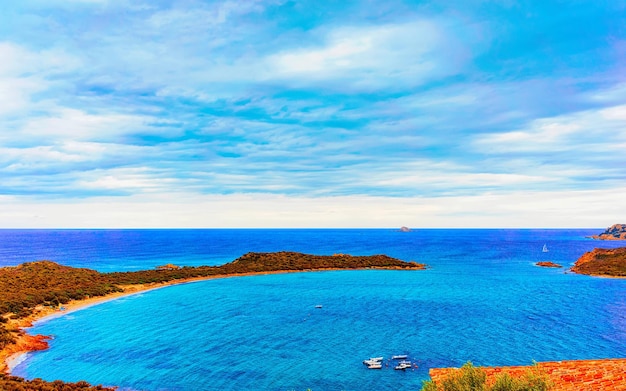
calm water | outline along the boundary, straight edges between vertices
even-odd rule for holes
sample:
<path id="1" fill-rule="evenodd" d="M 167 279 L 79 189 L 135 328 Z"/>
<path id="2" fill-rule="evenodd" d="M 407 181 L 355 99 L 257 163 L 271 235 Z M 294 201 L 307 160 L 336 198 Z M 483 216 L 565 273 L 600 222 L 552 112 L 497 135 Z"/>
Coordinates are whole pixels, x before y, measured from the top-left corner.
<path id="1" fill-rule="evenodd" d="M 171 262 L 181 265 L 223 264 L 249 251 L 291 250 L 319 254 L 346 253 L 367 255 L 380 253 L 430 264 L 427 271 L 339 271 L 231 278 L 173 286 L 105 303 L 36 325 L 30 332 L 54 335 L 50 350 L 30 355 L 13 373 L 29 378 L 81 380 L 135 390 L 349 390 L 419 390 L 431 367 L 458 366 L 469 360 L 480 365 L 508 365 L 550 360 L 626 357 L 626 280 L 591 278 L 533 266 L 538 261 L 547 259 L 570 267 L 581 254 L 596 247 L 618 247 L 624 243 L 593 241 L 584 237 L 600 230 L 420 230 L 408 233 L 382 230 L 136 230 L 0 231 L 0 266 L 41 259 L 103 271 L 144 269 Z M 367 370 L 360 361 L 370 356 L 388 356 L 407 353 L 420 367 L 411 371 Z M 551 251 L 541 253 L 544 242 Z"/>

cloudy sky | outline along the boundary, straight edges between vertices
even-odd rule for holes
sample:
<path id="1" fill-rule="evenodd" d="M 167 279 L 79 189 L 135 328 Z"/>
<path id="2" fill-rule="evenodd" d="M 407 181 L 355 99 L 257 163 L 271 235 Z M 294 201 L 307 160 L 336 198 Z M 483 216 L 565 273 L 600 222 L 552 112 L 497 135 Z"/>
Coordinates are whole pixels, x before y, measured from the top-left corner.
<path id="1" fill-rule="evenodd" d="M 626 1 L 489 1 L 471 0 L 425 1 L 143 0 L 3 0 L 0 15 L 0 227 L 400 227 L 601 227 L 626 222 Z"/>

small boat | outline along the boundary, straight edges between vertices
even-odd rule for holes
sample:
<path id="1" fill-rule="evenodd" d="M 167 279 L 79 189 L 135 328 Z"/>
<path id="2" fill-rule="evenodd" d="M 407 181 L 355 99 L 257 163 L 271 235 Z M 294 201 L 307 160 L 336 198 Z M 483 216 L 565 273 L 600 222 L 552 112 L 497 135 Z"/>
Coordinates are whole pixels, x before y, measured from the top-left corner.
<path id="1" fill-rule="evenodd" d="M 322 307 L 323 309 L 322 305 L 316 305 L 315 308 L 321 309 Z"/>
<path id="2" fill-rule="evenodd" d="M 382 363 L 383 357 L 371 357 L 371 358 L 364 360 L 363 359 L 363 364 L 369 367 L 373 365 L 381 365 L 382 367 Z M 369 368 L 372 369 L 379 369 L 377 368 Z"/>
<path id="3" fill-rule="evenodd" d="M 393 368 L 396 370 L 405 370 L 411 368 L 412 366 L 411 362 L 407 361 L 402 361 L 399 363 Z"/>
<path id="4" fill-rule="evenodd" d="M 397 360 L 403 360 L 407 359 L 408 356 L 406 355 L 394 355 L 393 354 L 392 359 Z"/>
<path id="5" fill-rule="evenodd" d="M 367 365 L 368 369 L 382 369 L 382 363 L 378 362 L 379 363 L 375 363 Z"/>
<path id="6" fill-rule="evenodd" d="M 544 244 L 542 249 L 542 253 L 543 251 L 544 253 L 549 251 L 546 244 Z"/>

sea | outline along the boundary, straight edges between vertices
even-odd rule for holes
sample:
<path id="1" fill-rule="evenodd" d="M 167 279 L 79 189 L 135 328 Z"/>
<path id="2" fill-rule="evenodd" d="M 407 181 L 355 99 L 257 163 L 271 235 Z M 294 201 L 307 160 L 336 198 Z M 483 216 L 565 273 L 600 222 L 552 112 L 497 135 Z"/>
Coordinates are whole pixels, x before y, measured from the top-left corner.
<path id="1" fill-rule="evenodd" d="M 386 255 L 427 264 L 429 269 L 416 271 L 384 270 L 330 271 L 263 275 L 218 279 L 175 285 L 121 298 L 36 323 L 28 332 L 53 336 L 48 350 L 26 354 L 12 372 L 16 376 L 119 386 L 121 390 L 242 390 L 319 391 L 420 390 L 430 368 L 460 366 L 469 361 L 476 365 L 530 365 L 535 361 L 551 361 L 626 357 L 626 279 L 602 278 L 573 274 L 568 270 L 581 255 L 593 249 L 624 246 L 623 242 L 598 241 L 588 238 L 602 229 L 415 229 L 408 233 L 396 229 L 163 229 L 155 230 L 0 230 L 0 267 L 38 260 L 51 260 L 64 265 L 91 268 L 102 272 L 143 270 L 169 263 L 192 266 L 225 264 L 248 252 L 294 251 L 312 254 Z M 391 355 L 407 355 L 414 365 L 410 370 L 395 370 Z M 368 369 L 361 361 L 374 356 L 384 357 L 382 370 Z M 538 261 L 551 261 L 565 266 L 558 269 L 536 267 Z"/>

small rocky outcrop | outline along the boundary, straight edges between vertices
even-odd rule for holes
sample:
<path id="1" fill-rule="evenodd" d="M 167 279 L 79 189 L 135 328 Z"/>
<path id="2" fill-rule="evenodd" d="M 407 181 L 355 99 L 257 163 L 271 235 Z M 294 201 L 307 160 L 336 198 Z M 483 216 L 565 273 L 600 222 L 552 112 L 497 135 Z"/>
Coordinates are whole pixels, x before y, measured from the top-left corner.
<path id="1" fill-rule="evenodd" d="M 550 261 L 540 261 L 542 262 L 538 262 L 534 265 L 541 267 L 556 268 L 560 268 L 563 266 Z"/>
<path id="2" fill-rule="evenodd" d="M 409 227 L 403 226 L 399 229 L 402 232 L 411 232 L 411 229 Z"/>
<path id="3" fill-rule="evenodd" d="M 620 247 L 622 248 L 608 249 L 601 249 L 597 248 L 590 252 L 583 254 L 576 262 L 571 270 L 576 273 L 596 276 L 619 277 L 626 277 L 626 247 Z"/>
<path id="4" fill-rule="evenodd" d="M 596 235 L 591 236 L 591 238 L 601 240 L 626 240 L 626 224 L 615 224 L 610 227 L 606 229 L 602 234 Z"/>

